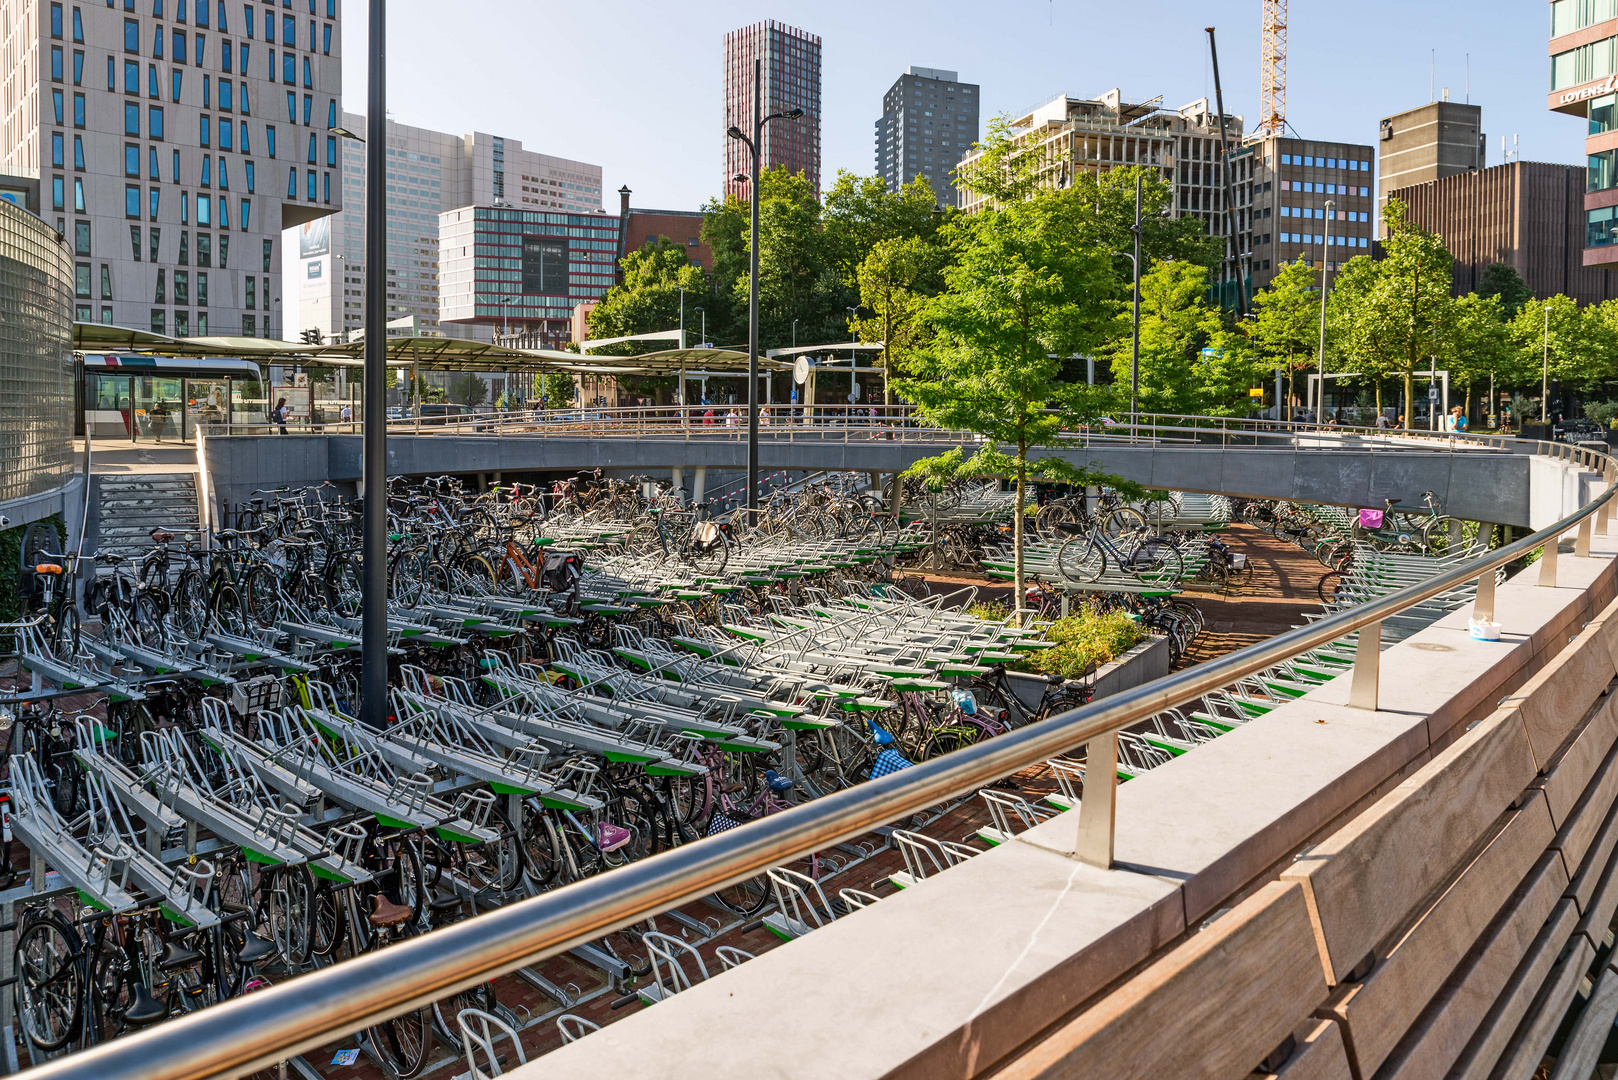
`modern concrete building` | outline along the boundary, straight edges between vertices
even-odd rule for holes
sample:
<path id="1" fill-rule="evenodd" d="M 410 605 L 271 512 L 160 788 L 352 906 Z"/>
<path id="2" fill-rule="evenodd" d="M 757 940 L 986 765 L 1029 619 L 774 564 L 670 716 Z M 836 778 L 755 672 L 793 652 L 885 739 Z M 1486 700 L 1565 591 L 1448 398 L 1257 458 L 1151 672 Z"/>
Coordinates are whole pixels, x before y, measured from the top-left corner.
<path id="1" fill-rule="evenodd" d="M 1558 0 L 1551 4 L 1549 109 L 1587 120 L 1586 150 L 1589 162 L 1584 203 L 1586 233 L 1581 260 L 1585 266 L 1607 266 L 1618 262 L 1618 139 L 1618 23 L 1618 8 L 1609 0 Z"/>
<path id="2" fill-rule="evenodd" d="M 0 0 L 0 49 L 7 58 L 2 84 L 6 110 L 0 125 L 0 172 L 39 178 L 42 216 L 66 236 L 75 258 L 75 318 L 181 335 L 282 335 L 279 240 L 283 229 L 323 220 L 343 207 L 337 140 L 326 132 L 340 114 L 342 35 L 337 0 L 234 4 L 168 0 L 110 5 L 36 0 Z"/>
<path id="3" fill-rule="evenodd" d="M 803 172 L 818 193 L 820 188 L 821 38 L 772 19 L 727 32 L 724 42 L 724 128 L 735 126 L 750 137 L 752 128 L 754 60 L 762 60 L 760 117 L 801 108 L 805 114 L 798 120 L 779 120 L 765 126 L 760 146 L 762 170 L 783 166 L 793 173 Z M 746 185 L 734 178 L 750 172 L 751 158 L 744 142 L 726 136 L 724 150 L 724 192 L 746 198 Z"/>
<path id="4" fill-rule="evenodd" d="M 1374 205 L 1374 147 L 1365 145 L 1281 137 L 1267 137 L 1252 140 L 1232 157 L 1248 177 L 1243 250 L 1254 290 L 1265 287 L 1285 263 L 1301 257 L 1314 264 L 1324 259 L 1328 270 L 1336 270 L 1352 256 L 1369 254 L 1376 227 Z M 1238 204 L 1244 202 L 1243 192 L 1238 191 Z"/>
<path id="5" fill-rule="evenodd" d="M 439 218 L 444 211 L 473 204 L 502 205 L 587 214 L 601 210 L 601 167 L 522 149 L 520 141 L 481 133 L 453 135 L 391 121 L 387 123 L 388 311 L 389 320 L 415 317 L 423 332 L 455 336 L 488 334 L 488 327 L 466 326 L 439 327 Z M 358 331 L 363 327 L 367 144 L 346 138 L 341 149 L 343 201 L 352 210 L 304 227 L 299 234 L 297 331 L 317 329 L 329 337 Z M 342 127 L 359 134 L 366 130 L 366 117 L 344 112 Z"/>
<path id="6" fill-rule="evenodd" d="M 509 206 L 473 205 L 441 213 L 439 229 L 441 261 L 440 322 L 447 330 L 451 324 L 482 328 L 481 338 L 509 328 L 512 338 L 527 346 L 555 347 L 570 340 L 576 305 L 597 300 L 613 285 L 615 264 L 621 244 L 619 215 L 532 211 Z"/>
<path id="7" fill-rule="evenodd" d="M 1454 257 L 1454 285 L 1457 296 L 1475 290 L 1489 265 L 1502 262 L 1515 268 L 1537 298 L 1561 293 L 1587 304 L 1618 296 L 1618 271 L 1584 264 L 1586 173 L 1585 167 L 1535 162 L 1513 162 L 1401 189 L 1390 193 L 1407 204 L 1411 221 L 1438 234 Z"/>
<path id="8" fill-rule="evenodd" d="M 1220 125 L 1209 99 L 1200 99 L 1173 111 L 1160 108 L 1160 98 L 1137 104 L 1124 102 L 1119 88 L 1091 100 L 1061 94 L 1012 120 L 1020 145 L 1050 163 L 1041 178 L 1044 187 L 1066 188 L 1081 171 L 1097 175 L 1117 167 L 1144 165 L 1156 170 L 1173 188 L 1171 215 L 1197 217 L 1211 233 L 1227 233 Z M 1238 242 L 1234 257 L 1250 250 L 1251 220 L 1248 210 L 1252 172 L 1252 156 L 1238 153 L 1244 130 L 1241 116 L 1225 116 L 1226 137 L 1232 149 L 1232 183 L 1236 199 Z M 972 213 L 988 203 L 985 197 L 962 185 L 959 206 Z M 968 172 L 980 155 L 974 150 L 962 158 L 959 168 Z M 1234 273 L 1236 258 L 1227 264 Z"/>
<path id="9" fill-rule="evenodd" d="M 980 86 L 960 82 L 956 71 L 911 66 L 890 88 L 883 98 L 883 115 L 875 124 L 875 173 L 885 180 L 891 192 L 921 176 L 927 180 L 943 205 L 955 206 L 959 201 L 952 177 L 955 165 L 979 139 Z"/>
<path id="10" fill-rule="evenodd" d="M 1380 123 L 1379 139 L 1380 155 L 1376 209 L 1377 235 L 1381 235 L 1380 213 L 1393 189 L 1409 187 L 1485 167 L 1486 136 L 1482 130 L 1480 106 L 1440 100 L 1385 118 Z"/>

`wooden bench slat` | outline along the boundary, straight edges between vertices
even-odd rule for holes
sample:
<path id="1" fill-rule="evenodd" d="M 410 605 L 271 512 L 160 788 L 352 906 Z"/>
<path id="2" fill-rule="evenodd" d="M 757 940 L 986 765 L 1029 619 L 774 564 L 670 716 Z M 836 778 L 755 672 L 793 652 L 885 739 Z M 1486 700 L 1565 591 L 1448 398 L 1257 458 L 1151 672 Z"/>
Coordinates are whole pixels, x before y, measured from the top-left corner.
<path id="1" fill-rule="evenodd" d="M 1066 1023 L 997 1074 L 997 1080 L 1091 1080 L 1096 1077 L 1151 1076 L 1221 1080 L 1245 1075 L 1302 1023 L 1326 995 L 1326 985 L 1300 885 L 1273 881 L 1070 1022 Z"/>
<path id="2" fill-rule="evenodd" d="M 1359 1073 L 1368 1076 L 1376 1071 L 1489 926 L 1545 851 L 1555 833 L 1543 794 L 1537 791 L 1521 809 L 1509 813 L 1500 831 L 1387 954 L 1363 982 L 1353 987 L 1327 1010 L 1342 1020 Z"/>
<path id="3" fill-rule="evenodd" d="M 1338 982 L 1409 918 L 1417 905 L 1453 874 L 1456 866 L 1533 780 L 1537 771 L 1519 712 L 1502 708 L 1472 728 L 1360 816 L 1298 859 L 1281 877 L 1305 884 L 1322 952 L 1333 982 Z"/>
<path id="4" fill-rule="evenodd" d="M 1498 999 L 1559 901 L 1567 882 L 1561 860 L 1555 852 L 1546 852 L 1472 953 L 1457 970 L 1377 1076 L 1379 1080 L 1410 1080 L 1445 1076 L 1470 1043 L 1484 1017 Z"/>
<path id="5" fill-rule="evenodd" d="M 1553 761 L 1544 783 L 1553 818 L 1559 828 L 1565 823 L 1618 739 L 1618 696 L 1609 692 L 1594 710 L 1588 722 L 1562 754 Z"/>
<path id="6" fill-rule="evenodd" d="M 1585 717 L 1590 707 L 1618 671 L 1610 641 L 1618 602 L 1614 602 L 1582 628 L 1572 642 L 1553 657 L 1516 692 L 1501 704 L 1520 707 L 1536 761 L 1543 767 L 1563 745 L 1567 736 Z"/>
<path id="7" fill-rule="evenodd" d="M 1352 1080 L 1352 1074 L 1344 1045 L 1340 1026 L 1333 1020 L 1311 1020 L 1296 1034 L 1297 1046 L 1292 1055 L 1277 1072 L 1256 1074 L 1254 1080 Z"/>
<path id="8" fill-rule="evenodd" d="M 1556 907 L 1527 954 L 1475 1034 L 1472 1042 L 1452 1070 L 1451 1080 L 1485 1080 L 1499 1060 L 1534 999 L 1545 985 L 1566 946 L 1579 916 L 1572 900 L 1564 898 Z"/>

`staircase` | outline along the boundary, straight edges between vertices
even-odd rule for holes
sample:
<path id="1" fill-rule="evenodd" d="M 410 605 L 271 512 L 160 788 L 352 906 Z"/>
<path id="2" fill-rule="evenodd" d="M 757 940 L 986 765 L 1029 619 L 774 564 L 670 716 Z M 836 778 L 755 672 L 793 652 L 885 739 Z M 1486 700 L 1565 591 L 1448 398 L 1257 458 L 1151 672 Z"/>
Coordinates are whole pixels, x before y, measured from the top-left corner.
<path id="1" fill-rule="evenodd" d="M 196 474 L 189 472 L 123 475 L 100 475 L 95 478 L 99 489 L 99 514 L 96 532 L 96 550 L 143 551 L 151 546 L 150 533 L 157 528 L 178 532 L 199 530 Z"/>

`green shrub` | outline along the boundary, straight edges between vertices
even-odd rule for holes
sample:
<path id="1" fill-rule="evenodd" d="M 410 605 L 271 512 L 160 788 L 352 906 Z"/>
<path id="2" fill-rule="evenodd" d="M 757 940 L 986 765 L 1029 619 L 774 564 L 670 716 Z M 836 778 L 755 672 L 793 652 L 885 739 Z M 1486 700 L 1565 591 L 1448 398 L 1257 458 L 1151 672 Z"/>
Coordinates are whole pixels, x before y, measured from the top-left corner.
<path id="1" fill-rule="evenodd" d="M 1098 615 L 1086 609 L 1048 624 L 1046 636 L 1048 640 L 1057 642 L 1057 646 L 1034 653 L 1025 664 L 1029 669 L 1045 674 L 1058 674 L 1068 678 L 1081 678 L 1090 668 L 1111 662 L 1147 637 L 1146 632 L 1126 613 L 1119 610 Z"/>

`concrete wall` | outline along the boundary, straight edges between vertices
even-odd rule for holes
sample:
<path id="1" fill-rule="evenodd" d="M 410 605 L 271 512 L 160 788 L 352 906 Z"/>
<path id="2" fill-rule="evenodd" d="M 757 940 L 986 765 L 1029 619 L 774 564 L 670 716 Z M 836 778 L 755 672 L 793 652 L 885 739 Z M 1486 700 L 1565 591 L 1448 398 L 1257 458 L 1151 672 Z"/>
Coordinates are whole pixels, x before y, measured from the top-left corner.
<path id="1" fill-rule="evenodd" d="M 1144 447 L 1106 445 L 1049 452 L 1079 464 L 1089 464 L 1149 486 L 1189 491 L 1379 507 L 1386 497 L 1419 507 L 1424 491 L 1433 491 L 1454 516 L 1517 526 L 1547 524 L 1561 513 L 1540 521 L 1530 517 L 1530 457 L 1502 452 L 1393 450 L 1366 443 L 1362 448 L 1304 449 L 1260 446 Z M 544 471 L 569 473 L 593 469 L 665 476 L 669 467 L 735 469 L 745 467 L 745 444 L 739 439 L 612 438 L 505 436 L 396 435 L 388 438 L 388 475 L 425 475 Z M 324 482 L 353 483 L 361 477 L 360 437 L 348 435 L 264 435 L 208 439 L 207 465 L 216 499 L 240 503 L 254 489 Z M 761 469 L 900 471 L 920 459 L 965 444 L 799 438 L 770 433 L 760 438 Z M 1540 495 L 1571 510 L 1576 486 L 1561 496 Z M 1561 467 L 1542 462 L 1560 477 Z M 1548 481 L 1552 473 L 1533 473 Z"/>

